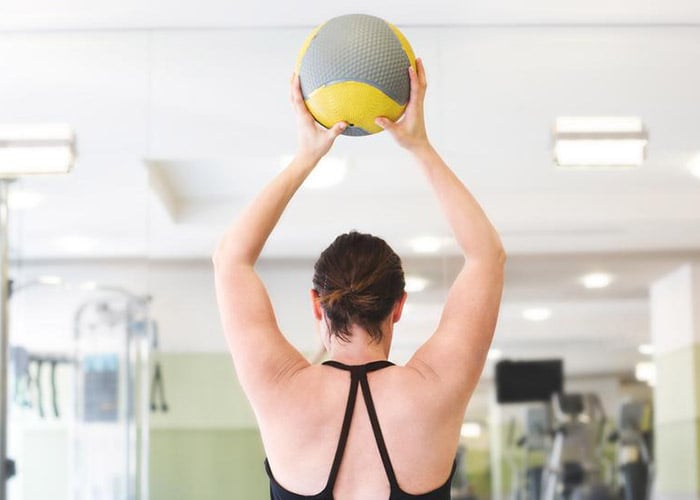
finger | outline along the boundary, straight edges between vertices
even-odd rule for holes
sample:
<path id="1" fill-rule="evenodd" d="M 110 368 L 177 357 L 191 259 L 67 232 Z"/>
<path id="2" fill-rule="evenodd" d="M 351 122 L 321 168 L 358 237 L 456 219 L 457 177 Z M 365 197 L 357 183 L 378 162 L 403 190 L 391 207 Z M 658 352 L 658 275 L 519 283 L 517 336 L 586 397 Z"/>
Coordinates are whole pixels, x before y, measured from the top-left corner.
<path id="1" fill-rule="evenodd" d="M 415 69 L 411 66 L 409 69 L 410 89 L 409 104 L 420 100 L 421 86 L 418 75 Z"/>
<path id="2" fill-rule="evenodd" d="M 294 71 L 291 76 L 289 84 L 290 86 L 290 102 L 294 103 L 293 102 L 294 98 L 294 86 L 295 82 L 296 74 Z"/>
<path id="3" fill-rule="evenodd" d="M 422 59 L 417 57 L 416 61 L 417 73 L 419 82 L 423 88 L 427 86 L 427 80 L 425 70 Z"/>
<path id="4" fill-rule="evenodd" d="M 387 130 L 392 128 L 395 124 L 392 121 L 385 117 L 378 117 L 375 119 L 375 123 L 383 129 Z"/>
<path id="5" fill-rule="evenodd" d="M 334 139 L 338 137 L 347 127 L 348 126 L 346 122 L 338 122 L 332 127 L 328 130 L 328 132 L 332 139 Z"/>
<path id="6" fill-rule="evenodd" d="M 303 96 L 301 91 L 300 80 L 297 74 L 294 78 L 292 85 L 292 102 L 297 112 L 303 115 L 308 114 L 308 111 L 304 102 Z"/>

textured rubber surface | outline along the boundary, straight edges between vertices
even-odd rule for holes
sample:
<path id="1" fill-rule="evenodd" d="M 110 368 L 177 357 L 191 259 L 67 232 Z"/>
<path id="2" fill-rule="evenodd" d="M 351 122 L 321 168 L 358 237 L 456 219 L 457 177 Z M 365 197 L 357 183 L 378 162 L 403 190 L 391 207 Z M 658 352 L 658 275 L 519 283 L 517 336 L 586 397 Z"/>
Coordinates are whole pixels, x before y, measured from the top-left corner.
<path id="1" fill-rule="evenodd" d="M 394 120 L 400 117 L 410 97 L 410 83 L 407 71 L 409 65 L 415 65 L 413 53 L 407 41 L 394 26 L 377 17 L 360 14 L 352 14 L 331 19 L 314 30 L 305 41 L 297 61 L 302 93 L 309 109 L 318 122 L 328 127 L 343 119 L 354 125 L 344 131 L 344 135 L 364 135 L 382 130 L 373 123 L 375 116 L 385 116 Z M 325 87 L 332 87 L 339 92 L 335 95 L 324 92 L 323 100 L 312 106 L 308 99 Z M 357 86 L 338 86 L 339 83 L 362 83 L 374 88 L 380 93 L 371 93 Z M 364 102 L 348 93 L 360 89 L 362 96 L 371 95 L 371 102 Z M 352 116 L 347 114 L 347 110 L 353 111 Z"/>
<path id="2" fill-rule="evenodd" d="M 345 81 L 324 86 L 312 92 L 306 102 L 306 106 L 318 122 L 327 128 L 329 128 L 341 119 L 346 121 L 351 125 L 344 131 L 344 135 L 355 136 L 366 135 L 376 133 L 383 130 L 373 122 L 376 116 L 385 116 L 392 120 L 397 120 L 403 112 L 405 107 L 395 102 L 374 86 L 361 82 Z"/>

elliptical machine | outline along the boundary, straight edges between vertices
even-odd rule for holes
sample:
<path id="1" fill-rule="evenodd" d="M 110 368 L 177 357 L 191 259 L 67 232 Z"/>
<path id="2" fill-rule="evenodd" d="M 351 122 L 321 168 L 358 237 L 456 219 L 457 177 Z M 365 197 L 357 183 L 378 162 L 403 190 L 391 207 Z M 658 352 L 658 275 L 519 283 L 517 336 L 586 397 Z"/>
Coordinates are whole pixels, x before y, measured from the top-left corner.
<path id="1" fill-rule="evenodd" d="M 542 476 L 542 500 L 612 500 L 614 497 L 605 483 L 601 445 L 606 418 L 600 399 L 594 394 L 559 394 L 552 395 L 552 407 L 554 427 L 554 437 L 550 455 Z"/>
<path id="2" fill-rule="evenodd" d="M 648 401 L 628 401 L 621 404 L 618 419 L 618 429 L 609 436 L 609 441 L 616 443 L 617 475 L 619 490 L 619 499 L 624 500 L 650 500 L 654 473 L 653 447 L 652 404 Z"/>
<path id="3" fill-rule="evenodd" d="M 512 480 L 511 486 L 512 490 L 511 500 L 540 500 L 541 492 L 542 476 L 547 455 L 551 446 L 551 432 L 550 413 L 548 405 L 540 404 L 527 407 L 525 411 L 525 427 L 523 435 L 516 439 L 514 434 L 515 428 L 515 421 L 511 422 L 508 441 L 510 452 L 509 462 Z"/>

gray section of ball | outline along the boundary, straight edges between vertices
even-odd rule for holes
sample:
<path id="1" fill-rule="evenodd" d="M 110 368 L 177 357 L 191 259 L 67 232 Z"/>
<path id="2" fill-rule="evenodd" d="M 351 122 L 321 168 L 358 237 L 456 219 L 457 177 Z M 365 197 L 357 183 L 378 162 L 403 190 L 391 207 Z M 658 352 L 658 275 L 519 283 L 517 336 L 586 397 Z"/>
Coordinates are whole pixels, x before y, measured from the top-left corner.
<path id="1" fill-rule="evenodd" d="M 345 81 L 355 81 L 367 83 L 379 89 L 402 106 L 408 102 L 410 94 L 410 83 L 407 72 L 410 62 L 399 40 L 393 31 L 385 21 L 377 17 L 361 14 L 352 14 L 333 18 L 323 26 L 310 44 L 302 59 L 299 74 L 303 96 L 306 100 L 314 90 L 325 85 Z"/>
<path id="2" fill-rule="evenodd" d="M 356 137 L 370 135 L 367 131 L 359 127 L 353 126 L 349 126 L 343 131 L 343 135 L 350 136 L 354 136 Z"/>

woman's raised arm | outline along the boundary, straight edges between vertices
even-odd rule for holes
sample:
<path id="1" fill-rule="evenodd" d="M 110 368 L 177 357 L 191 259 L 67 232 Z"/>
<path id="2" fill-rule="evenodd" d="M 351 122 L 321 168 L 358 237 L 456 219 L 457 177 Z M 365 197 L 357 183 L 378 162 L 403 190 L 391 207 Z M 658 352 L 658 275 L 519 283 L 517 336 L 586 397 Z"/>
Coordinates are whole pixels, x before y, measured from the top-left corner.
<path id="1" fill-rule="evenodd" d="M 266 242 L 292 197 L 323 156 L 329 151 L 335 139 L 347 125 L 342 122 L 327 130 L 320 127 L 309 113 L 304 104 L 297 77 L 292 77 L 291 98 L 297 117 L 298 133 L 298 146 L 296 155 L 288 167 L 274 178 L 243 211 L 220 240 L 213 256 L 217 299 L 222 325 L 240 382 L 253 404 L 272 396 L 275 383 L 298 369 L 308 365 L 307 361 L 284 337 L 278 326 L 268 294 L 254 267 Z"/>
<path id="2" fill-rule="evenodd" d="M 422 60 L 417 60 L 417 71 L 409 69 L 411 81 L 411 97 L 405 116 L 396 123 L 378 118 L 377 123 L 391 133 L 400 145 L 412 153 L 428 181 L 452 230 L 455 238 L 465 257 L 464 266 L 451 287 L 436 331 L 415 354 L 408 364 L 429 376 L 438 376 L 442 385 L 452 396 L 459 395 L 459 403 L 465 405 L 482 371 L 495 328 L 500 303 L 504 274 L 505 253 L 498 234 L 475 199 L 460 180 L 445 163 L 429 142 L 424 123 L 423 102 L 427 86 Z"/>

